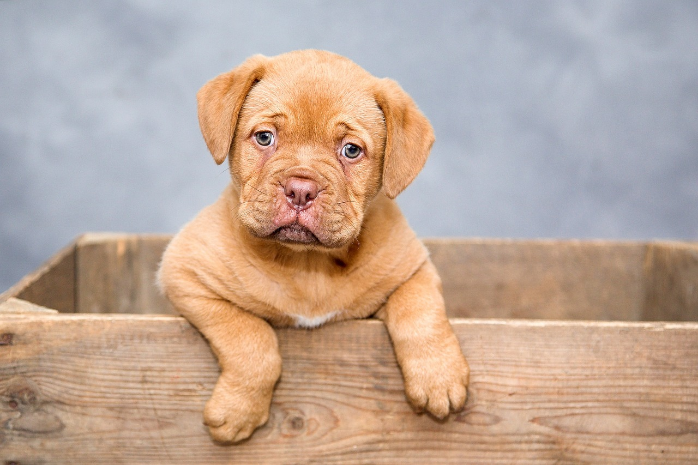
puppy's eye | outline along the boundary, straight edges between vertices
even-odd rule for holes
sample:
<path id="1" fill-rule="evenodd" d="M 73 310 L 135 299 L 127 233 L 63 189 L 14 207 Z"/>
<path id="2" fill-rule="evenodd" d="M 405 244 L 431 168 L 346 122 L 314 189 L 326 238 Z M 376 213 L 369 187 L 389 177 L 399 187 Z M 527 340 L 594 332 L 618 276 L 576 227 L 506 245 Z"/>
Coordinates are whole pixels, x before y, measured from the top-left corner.
<path id="1" fill-rule="evenodd" d="M 257 143 L 261 146 L 266 147 L 272 145 L 274 141 L 274 136 L 272 132 L 268 131 L 261 131 L 254 134 Z"/>
<path id="2" fill-rule="evenodd" d="M 349 159 L 355 159 L 361 155 L 362 151 L 361 147 L 350 143 L 346 143 L 341 150 L 341 155 Z"/>

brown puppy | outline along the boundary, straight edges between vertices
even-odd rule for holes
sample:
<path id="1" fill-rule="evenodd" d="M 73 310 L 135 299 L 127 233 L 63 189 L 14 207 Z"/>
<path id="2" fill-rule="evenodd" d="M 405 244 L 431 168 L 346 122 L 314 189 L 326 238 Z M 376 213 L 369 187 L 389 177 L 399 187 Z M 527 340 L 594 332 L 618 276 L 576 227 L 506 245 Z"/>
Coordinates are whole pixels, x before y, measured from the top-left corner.
<path id="1" fill-rule="evenodd" d="M 281 373 L 281 361 L 273 326 L 317 327 L 327 322 L 375 316 L 385 321 L 404 377 L 407 398 L 414 407 L 440 418 L 464 407 L 469 368 L 446 317 L 439 278 L 423 244 L 416 238 L 393 199 L 411 182 L 423 166 L 433 143 L 433 129 L 408 95 L 392 80 L 375 78 L 349 60 L 324 51 L 296 51 L 271 58 L 253 56 L 237 68 L 208 82 L 197 95 L 200 125 L 206 143 L 218 165 L 229 159 L 232 182 L 216 203 L 206 208 L 173 239 L 164 254 L 159 274 L 160 285 L 175 307 L 209 340 L 222 372 L 203 413 L 213 439 L 232 443 L 246 438 L 267 421 L 273 389 Z"/>

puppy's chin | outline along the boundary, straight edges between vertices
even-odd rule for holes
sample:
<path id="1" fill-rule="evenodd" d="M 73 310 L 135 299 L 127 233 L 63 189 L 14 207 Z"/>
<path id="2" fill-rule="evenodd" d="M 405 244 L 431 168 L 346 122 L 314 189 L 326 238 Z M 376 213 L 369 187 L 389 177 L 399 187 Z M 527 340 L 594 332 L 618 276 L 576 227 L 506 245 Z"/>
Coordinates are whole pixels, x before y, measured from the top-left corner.
<path id="1" fill-rule="evenodd" d="M 344 247 L 353 241 L 354 237 L 348 237 L 318 236 L 308 228 L 297 223 L 293 223 L 276 229 L 271 232 L 267 231 L 263 231 L 247 226 L 248 230 L 252 236 L 279 244 L 298 252 L 311 250 L 322 251 L 328 251 Z"/>
<path id="2" fill-rule="evenodd" d="M 283 243 L 296 244 L 310 246 L 316 246 L 322 244 L 316 236 L 307 228 L 297 223 L 281 227 L 274 231 L 269 237 Z"/>

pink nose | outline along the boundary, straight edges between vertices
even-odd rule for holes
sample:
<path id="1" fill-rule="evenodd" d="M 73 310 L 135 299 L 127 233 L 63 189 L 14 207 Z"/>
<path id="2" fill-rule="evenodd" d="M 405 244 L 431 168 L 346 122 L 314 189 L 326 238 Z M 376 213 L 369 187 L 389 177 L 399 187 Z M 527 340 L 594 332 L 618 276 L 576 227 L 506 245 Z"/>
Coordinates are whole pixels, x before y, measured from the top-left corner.
<path id="1" fill-rule="evenodd" d="M 318 191 L 318 184 L 309 179 L 303 178 L 290 177 L 286 181 L 284 188 L 284 192 L 289 203 L 294 207 L 301 210 L 309 207 L 312 201 L 317 197 Z"/>

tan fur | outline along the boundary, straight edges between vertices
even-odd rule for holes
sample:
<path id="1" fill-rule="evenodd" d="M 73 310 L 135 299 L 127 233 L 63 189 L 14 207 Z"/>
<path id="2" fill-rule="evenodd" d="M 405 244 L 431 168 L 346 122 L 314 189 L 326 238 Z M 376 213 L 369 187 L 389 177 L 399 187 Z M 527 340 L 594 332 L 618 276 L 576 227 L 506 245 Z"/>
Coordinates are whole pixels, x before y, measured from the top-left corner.
<path id="1" fill-rule="evenodd" d="M 426 410 L 440 419 L 464 407 L 469 369 L 445 315 L 440 281 L 426 251 L 392 200 L 411 182 L 424 165 L 433 141 L 432 127 L 407 94 L 393 81 L 375 78 L 347 59 L 327 52 L 307 50 L 268 58 L 255 55 L 237 68 L 210 81 L 198 92 L 199 118 L 204 138 L 217 164 L 228 156 L 232 181 L 218 200 L 183 228 L 166 249 L 158 276 L 163 290 L 179 312 L 204 334 L 218 359 L 222 373 L 204 412 L 204 419 L 215 441 L 237 443 L 267 421 L 273 389 L 281 373 L 281 361 L 273 326 L 317 326 L 327 322 L 373 316 L 385 320 L 405 381 L 407 398 L 418 411 Z M 296 195 L 291 180 L 317 188 L 302 209 L 290 200 Z M 362 155 L 352 161 L 341 154 L 346 143 L 362 147 Z M 256 134 L 266 131 L 274 134 L 274 145 L 261 146 Z"/>

